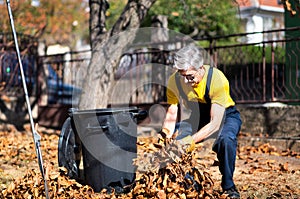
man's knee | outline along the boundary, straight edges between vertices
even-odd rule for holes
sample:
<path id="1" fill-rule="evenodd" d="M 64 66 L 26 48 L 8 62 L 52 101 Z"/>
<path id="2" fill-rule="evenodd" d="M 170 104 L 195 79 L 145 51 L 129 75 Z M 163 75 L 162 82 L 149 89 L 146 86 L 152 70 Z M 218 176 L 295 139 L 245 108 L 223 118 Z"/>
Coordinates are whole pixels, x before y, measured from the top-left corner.
<path id="1" fill-rule="evenodd" d="M 223 151 L 225 149 L 232 148 L 233 146 L 234 150 L 237 146 L 237 141 L 236 136 L 230 135 L 231 134 L 226 134 L 222 135 L 222 133 L 217 139 L 213 147 L 213 151 L 217 152 L 221 150 Z"/>

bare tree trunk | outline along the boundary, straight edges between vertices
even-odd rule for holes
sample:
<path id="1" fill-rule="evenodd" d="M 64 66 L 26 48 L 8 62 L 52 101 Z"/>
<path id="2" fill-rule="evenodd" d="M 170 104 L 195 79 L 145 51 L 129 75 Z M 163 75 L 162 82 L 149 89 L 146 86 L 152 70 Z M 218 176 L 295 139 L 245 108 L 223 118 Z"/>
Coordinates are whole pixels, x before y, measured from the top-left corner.
<path id="1" fill-rule="evenodd" d="M 106 36 L 106 28 L 105 19 L 106 21 L 105 14 L 106 11 L 109 7 L 109 5 L 107 1 L 105 0 L 91 0 L 89 1 L 90 13 L 89 27 L 90 33 L 90 44 L 92 49 L 94 49 L 96 44 L 99 42 L 101 42 Z"/>
<path id="2" fill-rule="evenodd" d="M 138 28 L 150 8 L 156 0 L 129 0 L 120 17 L 113 27 L 110 31 L 105 31 L 105 12 L 108 7 L 106 0 L 90 0 L 90 32 L 91 38 L 92 58 L 87 70 L 87 75 L 83 87 L 83 91 L 81 95 L 79 106 L 80 109 L 88 109 L 103 108 L 107 107 L 110 96 L 110 89 L 113 83 L 113 79 L 114 73 L 117 68 L 117 64 L 123 52 L 123 50 L 134 38 L 134 30 Z"/>

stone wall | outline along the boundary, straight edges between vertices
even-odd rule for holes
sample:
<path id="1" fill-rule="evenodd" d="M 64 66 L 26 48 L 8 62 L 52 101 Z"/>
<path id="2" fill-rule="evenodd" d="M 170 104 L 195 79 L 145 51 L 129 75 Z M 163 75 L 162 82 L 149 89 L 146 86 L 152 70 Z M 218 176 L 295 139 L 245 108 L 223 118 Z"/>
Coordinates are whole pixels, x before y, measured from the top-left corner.
<path id="1" fill-rule="evenodd" d="M 300 106 L 288 106 L 280 104 L 273 104 L 255 105 L 237 105 L 242 117 L 243 123 L 241 130 L 241 132 L 250 135 L 246 137 L 239 138 L 239 144 L 248 146 L 250 145 L 254 146 L 258 146 L 262 144 L 267 143 L 274 146 L 279 150 L 290 150 L 300 152 Z"/>
<path id="2" fill-rule="evenodd" d="M 249 133 L 252 135 L 262 135 L 266 137 L 281 138 L 300 138 L 300 106 L 289 106 L 278 104 L 266 104 L 262 105 L 237 105 L 239 111 L 240 111 L 243 122 L 241 131 L 244 132 Z"/>

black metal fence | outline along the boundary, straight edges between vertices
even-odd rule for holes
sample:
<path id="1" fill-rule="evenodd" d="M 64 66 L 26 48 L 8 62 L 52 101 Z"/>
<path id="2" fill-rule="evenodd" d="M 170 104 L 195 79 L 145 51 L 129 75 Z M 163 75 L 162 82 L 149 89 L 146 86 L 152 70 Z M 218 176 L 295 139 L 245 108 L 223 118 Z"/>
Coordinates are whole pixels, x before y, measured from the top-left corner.
<path id="1" fill-rule="evenodd" d="M 232 95 L 237 103 L 260 103 L 273 102 L 296 103 L 300 102 L 300 85 L 299 81 L 300 77 L 300 71 L 299 67 L 300 59 L 300 27 L 295 28 L 267 31 L 257 33 L 239 34 L 229 35 L 225 37 L 218 37 L 202 40 L 198 40 L 199 44 L 203 46 L 208 54 L 212 64 L 224 72 L 230 82 Z M 116 81 L 123 81 L 124 91 L 132 94 L 130 103 L 156 103 L 165 101 L 165 87 L 168 77 L 172 71 L 171 65 L 172 61 L 173 50 L 165 51 L 160 51 L 156 49 L 142 49 L 124 54 L 120 61 L 118 70 L 115 75 Z M 38 94 L 45 100 L 40 100 L 44 105 L 51 104 L 76 104 L 80 93 L 83 78 L 91 55 L 89 51 L 81 52 L 70 52 L 63 54 L 49 56 L 39 57 L 39 78 L 39 84 Z M 13 78 L 8 76 L 7 72 L 17 70 L 17 65 L 8 69 L 9 62 L 3 61 L 9 54 L 6 52 L 0 55 L 0 81 L 7 91 L 10 86 L 15 88 L 19 86 L 17 72 Z M 36 66 L 30 65 L 31 61 L 27 61 L 25 65 L 28 70 L 27 75 L 29 85 L 34 85 L 36 74 Z M 247 37 L 262 34 L 271 39 L 255 43 L 247 43 Z M 122 101 L 123 97 L 119 97 L 115 103 L 128 103 L 128 101 Z M 281 36 L 276 38 L 269 36 L 275 34 Z M 161 82 L 162 85 L 152 84 L 154 82 Z M 141 79 L 148 83 L 141 85 Z"/>
<path id="2" fill-rule="evenodd" d="M 299 85 L 300 75 L 300 71 L 299 67 L 300 61 L 300 27 L 251 33 L 229 35 L 225 37 L 217 37 L 208 39 L 198 40 L 199 44 L 203 46 L 207 55 L 206 62 L 218 68 L 224 72 L 230 82 L 232 95 L 237 103 L 265 103 L 269 102 L 300 103 L 300 89 Z M 163 71 L 156 69 L 162 66 L 156 64 L 168 65 L 172 65 L 172 55 L 174 51 L 153 51 L 149 50 L 147 51 L 130 53 L 124 54 L 119 68 L 118 77 L 129 71 L 128 77 L 135 77 L 135 80 L 131 80 L 127 86 L 133 95 L 133 103 L 143 103 L 147 102 L 156 103 L 165 100 L 165 87 L 154 85 L 139 85 L 139 79 L 146 77 L 150 81 L 157 77 L 160 72 L 161 81 L 166 86 L 167 79 L 172 70 L 165 66 Z M 256 34 L 263 35 L 265 39 L 270 39 L 254 43 L 247 43 L 247 37 L 253 38 Z M 156 97 L 158 93 L 161 97 Z"/>
<path id="3" fill-rule="evenodd" d="M 299 88 L 300 73 L 299 66 L 300 62 L 299 58 L 300 52 L 300 27 L 294 28 L 277 30 L 260 32 L 259 34 L 269 35 L 276 34 L 282 35 L 281 38 L 266 40 L 256 43 L 246 43 L 236 42 L 236 44 L 226 45 L 220 45 L 223 38 L 214 38 L 210 40 L 210 44 L 208 48 L 217 67 L 224 71 L 231 84 L 232 95 L 238 103 L 254 103 L 277 102 L 284 102 L 288 103 L 295 102 L 300 102 L 300 86 Z M 258 34 L 259 33 L 253 33 L 251 34 L 237 34 L 226 37 L 229 39 L 242 42 L 246 36 Z M 263 38 L 273 38 L 267 36 Z"/>
<path id="4" fill-rule="evenodd" d="M 60 54 L 47 56 L 43 56 L 39 57 L 39 83 L 38 92 L 40 95 L 40 100 L 39 98 L 40 105 L 61 104 L 70 105 L 77 104 L 80 96 L 81 88 L 81 82 L 79 82 L 84 80 L 78 78 L 77 74 L 83 74 L 79 77 L 84 77 L 85 72 L 90 59 L 90 51 L 83 51 L 79 52 L 71 52 Z"/>

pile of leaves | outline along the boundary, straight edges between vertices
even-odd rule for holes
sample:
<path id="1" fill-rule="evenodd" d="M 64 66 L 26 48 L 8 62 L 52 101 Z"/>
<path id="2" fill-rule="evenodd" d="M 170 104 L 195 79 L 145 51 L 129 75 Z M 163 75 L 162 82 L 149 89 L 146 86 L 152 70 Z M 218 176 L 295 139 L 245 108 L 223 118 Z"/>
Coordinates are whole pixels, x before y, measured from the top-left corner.
<path id="1" fill-rule="evenodd" d="M 177 141 L 170 139 L 165 140 L 163 144 L 158 144 L 154 141 L 146 142 L 140 141 L 139 144 L 140 154 L 135 161 L 135 165 L 137 165 L 137 171 L 138 175 L 133 189 L 131 193 L 134 198 L 158 198 L 162 199 L 169 198 L 214 198 L 218 196 L 218 193 L 214 193 L 213 188 L 214 183 L 204 164 L 199 163 L 196 152 L 186 153 L 186 146 L 182 145 Z"/>

